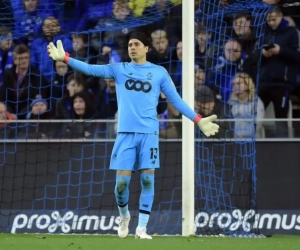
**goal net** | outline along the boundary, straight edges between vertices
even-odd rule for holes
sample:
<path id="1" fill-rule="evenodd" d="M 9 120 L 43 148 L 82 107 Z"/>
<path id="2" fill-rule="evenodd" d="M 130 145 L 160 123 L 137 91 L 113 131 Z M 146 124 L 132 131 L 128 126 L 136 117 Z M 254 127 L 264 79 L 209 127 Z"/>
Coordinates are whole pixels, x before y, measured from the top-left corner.
<path id="1" fill-rule="evenodd" d="M 115 63 L 129 61 L 127 50 L 128 33 L 136 30 L 145 32 L 152 40 L 152 48 L 147 60 L 165 67 L 170 74 L 180 95 L 186 83 L 182 82 L 182 71 L 184 67 L 182 60 L 182 5 L 180 0 L 137 0 L 49 1 L 29 1 L 13 0 L 1 2 L 0 55 L 3 64 L 0 74 L 1 89 L 0 94 L 1 135 L 0 156 L 0 232 L 11 233 L 53 233 L 116 234 L 119 217 L 114 195 L 115 173 L 108 169 L 111 152 L 116 135 L 117 105 L 114 80 L 84 76 L 68 68 L 65 64 L 53 61 L 48 57 L 46 47 L 50 41 L 62 40 L 66 51 L 74 58 L 93 64 Z M 256 133 L 255 124 L 257 96 L 255 92 L 259 61 L 247 61 L 250 51 L 260 49 L 268 7 L 258 1 L 230 1 L 204 0 L 195 2 L 195 109 L 204 115 L 215 113 L 220 117 L 221 134 L 207 140 L 199 131 L 195 129 L 195 183 L 191 183 L 195 188 L 195 235 L 242 235 L 247 236 L 258 233 L 255 227 L 256 191 L 255 137 Z M 160 122 L 160 144 L 161 168 L 156 172 L 155 187 L 155 198 L 148 228 L 149 234 L 170 235 L 181 234 L 182 218 L 182 182 L 181 129 L 180 116 L 161 94 L 157 109 Z M 137 223 L 140 183 L 138 174 L 134 174 L 131 182 L 129 207 L 132 218 L 130 233 L 134 232 Z M 248 106 L 232 98 L 232 79 L 238 75 L 240 80 L 245 82 L 251 95 Z M 76 98 L 81 99 L 85 105 L 75 104 Z M 244 116 L 239 116 L 239 110 L 245 110 Z M 243 119 L 232 123 L 232 118 Z"/>

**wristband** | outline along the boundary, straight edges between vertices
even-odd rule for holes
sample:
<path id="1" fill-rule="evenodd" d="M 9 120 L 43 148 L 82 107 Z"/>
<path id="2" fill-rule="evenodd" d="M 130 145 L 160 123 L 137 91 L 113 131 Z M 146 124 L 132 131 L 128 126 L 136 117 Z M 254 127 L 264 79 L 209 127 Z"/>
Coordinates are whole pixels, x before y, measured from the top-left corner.
<path id="1" fill-rule="evenodd" d="M 70 59 L 70 54 L 67 52 L 65 52 L 65 56 L 63 62 L 67 64 Z"/>
<path id="2" fill-rule="evenodd" d="M 195 120 L 193 120 L 196 125 L 202 118 L 203 117 L 199 114 L 193 119 Z"/>

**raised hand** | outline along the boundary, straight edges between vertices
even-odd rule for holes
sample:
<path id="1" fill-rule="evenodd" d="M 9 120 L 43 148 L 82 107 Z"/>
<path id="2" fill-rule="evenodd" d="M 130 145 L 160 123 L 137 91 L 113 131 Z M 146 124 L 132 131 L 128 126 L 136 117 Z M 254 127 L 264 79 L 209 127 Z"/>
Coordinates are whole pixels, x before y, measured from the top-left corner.
<path id="1" fill-rule="evenodd" d="M 53 60 L 58 61 L 64 61 L 66 52 L 64 50 L 63 45 L 61 40 L 58 40 L 56 45 L 58 46 L 56 48 L 52 41 L 51 41 L 47 47 L 47 50 L 50 58 L 51 57 Z"/>

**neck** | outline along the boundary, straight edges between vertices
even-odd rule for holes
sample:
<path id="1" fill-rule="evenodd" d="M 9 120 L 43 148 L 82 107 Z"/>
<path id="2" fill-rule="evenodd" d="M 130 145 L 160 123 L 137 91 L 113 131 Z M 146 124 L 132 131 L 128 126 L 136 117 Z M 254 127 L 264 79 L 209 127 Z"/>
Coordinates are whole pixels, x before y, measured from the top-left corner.
<path id="1" fill-rule="evenodd" d="M 200 45 L 199 43 L 199 52 L 204 53 L 206 49 L 206 44 L 205 43 L 201 43 Z"/>
<path id="2" fill-rule="evenodd" d="M 26 69 L 18 68 L 17 74 L 20 75 L 25 75 L 27 72 L 27 67 Z"/>
<path id="3" fill-rule="evenodd" d="M 141 65 L 146 63 L 146 61 L 147 63 L 146 58 L 141 58 L 139 59 L 132 59 L 132 63 L 133 61 L 136 65 L 137 64 Z"/>
<path id="4" fill-rule="evenodd" d="M 46 35 L 45 37 L 47 41 L 52 41 L 53 40 L 53 36 L 49 35 Z"/>
<path id="5" fill-rule="evenodd" d="M 242 93 L 237 94 L 238 100 L 241 102 L 249 102 L 250 101 L 248 97 L 248 94 L 246 92 L 242 92 Z"/>

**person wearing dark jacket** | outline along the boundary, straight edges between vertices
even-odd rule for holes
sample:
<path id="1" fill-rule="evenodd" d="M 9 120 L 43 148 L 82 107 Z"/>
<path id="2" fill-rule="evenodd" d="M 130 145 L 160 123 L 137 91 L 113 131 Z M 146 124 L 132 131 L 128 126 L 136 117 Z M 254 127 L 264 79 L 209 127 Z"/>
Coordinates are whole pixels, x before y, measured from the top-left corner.
<path id="1" fill-rule="evenodd" d="M 214 93 L 212 89 L 205 85 L 198 85 L 195 89 L 195 104 L 194 108 L 195 112 L 201 112 L 203 117 L 207 117 L 213 114 L 217 114 L 219 120 L 220 128 L 218 135 L 214 136 L 214 138 L 220 138 L 221 140 L 233 138 L 233 124 L 228 120 L 232 118 L 231 108 L 229 104 L 218 99 Z M 200 133 L 196 132 L 196 138 L 200 137 Z"/>
<path id="2" fill-rule="evenodd" d="M 14 48 L 13 54 L 13 66 L 9 69 L 4 72 L 3 79 L 3 84 L 0 90 L 0 101 L 6 103 L 7 109 L 9 112 L 17 115 L 19 119 L 25 118 L 28 108 L 33 99 L 35 99 L 39 94 L 42 98 L 47 100 L 49 97 L 49 86 L 45 78 L 41 75 L 40 71 L 31 65 L 30 64 L 30 52 L 27 46 L 23 45 L 19 45 Z"/>
<path id="3" fill-rule="evenodd" d="M 296 85 L 299 68 L 300 58 L 300 33 L 296 28 L 289 26 L 289 23 L 283 17 L 282 11 L 278 8 L 273 10 L 268 14 L 267 19 L 268 26 L 265 33 L 262 51 L 255 51 L 256 60 L 258 61 L 261 52 L 262 54 L 260 72 L 259 95 L 266 109 L 271 101 L 274 106 L 275 118 L 287 118 L 289 108 L 290 92 Z M 281 136 L 278 133 L 282 133 L 286 134 L 287 129 L 286 124 L 277 122 L 277 136 Z"/>
<path id="4" fill-rule="evenodd" d="M 114 119 L 116 113 L 118 109 L 117 102 L 116 90 L 115 85 L 115 80 L 113 79 L 103 79 L 106 83 L 106 88 L 103 89 L 95 99 L 96 103 L 96 107 L 99 112 L 101 120 L 102 119 Z"/>
<path id="5" fill-rule="evenodd" d="M 89 92 L 84 90 L 73 95 L 72 100 L 72 107 L 71 105 L 72 113 L 72 117 L 75 121 L 70 124 L 66 124 L 64 127 L 63 134 L 71 138 L 94 138 L 96 128 L 97 128 L 96 123 L 89 122 L 89 120 L 97 119 L 99 118 L 99 114 L 96 109 L 93 103 Z M 76 122 L 76 120 L 81 120 L 81 122 Z"/>

